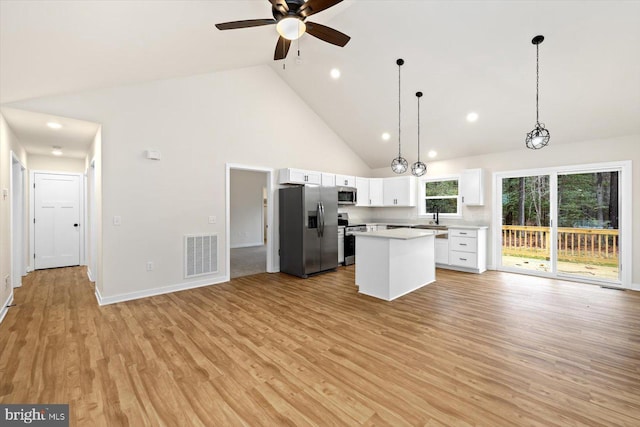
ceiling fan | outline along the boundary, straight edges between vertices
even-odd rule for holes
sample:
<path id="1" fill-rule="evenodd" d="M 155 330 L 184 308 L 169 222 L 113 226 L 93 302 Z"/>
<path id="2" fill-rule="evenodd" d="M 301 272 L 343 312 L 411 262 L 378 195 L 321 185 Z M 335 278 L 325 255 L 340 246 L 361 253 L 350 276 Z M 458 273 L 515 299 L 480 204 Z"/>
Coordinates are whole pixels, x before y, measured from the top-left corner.
<path id="1" fill-rule="evenodd" d="M 343 0 L 267 0 L 271 3 L 273 19 L 258 19 L 237 21 L 215 24 L 219 30 L 224 30 L 244 28 L 268 25 L 275 25 L 280 36 L 277 42 L 274 54 L 274 61 L 286 58 L 292 40 L 295 40 L 302 36 L 305 32 L 326 42 L 342 47 L 349 43 L 350 37 L 332 28 L 313 22 L 304 22 L 308 17 L 340 3 Z"/>

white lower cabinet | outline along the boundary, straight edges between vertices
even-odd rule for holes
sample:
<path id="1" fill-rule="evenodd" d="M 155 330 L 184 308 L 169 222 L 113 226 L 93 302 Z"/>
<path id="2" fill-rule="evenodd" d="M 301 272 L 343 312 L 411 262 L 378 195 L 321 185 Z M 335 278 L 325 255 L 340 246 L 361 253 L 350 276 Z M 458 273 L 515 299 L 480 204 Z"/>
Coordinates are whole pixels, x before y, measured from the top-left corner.
<path id="1" fill-rule="evenodd" d="M 435 260 L 436 264 L 449 264 L 449 239 L 445 238 L 435 238 Z"/>
<path id="2" fill-rule="evenodd" d="M 447 241 L 448 251 L 448 259 L 444 261 L 444 256 L 440 253 L 440 261 L 435 260 L 439 267 L 477 273 L 481 273 L 486 271 L 486 227 L 480 228 L 456 228 L 450 227 L 448 230 L 448 237 Z M 436 257 L 438 257 L 438 239 L 436 239 Z M 441 244 L 441 249 L 445 244 Z"/>

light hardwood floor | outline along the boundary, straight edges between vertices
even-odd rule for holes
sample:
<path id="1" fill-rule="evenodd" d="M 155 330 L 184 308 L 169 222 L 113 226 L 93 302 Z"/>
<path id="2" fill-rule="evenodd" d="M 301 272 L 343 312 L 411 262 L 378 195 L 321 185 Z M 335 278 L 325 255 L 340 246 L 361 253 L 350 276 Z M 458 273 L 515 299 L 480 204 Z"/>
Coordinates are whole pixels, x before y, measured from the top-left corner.
<path id="1" fill-rule="evenodd" d="M 0 327 L 0 403 L 70 403 L 71 425 L 140 426 L 312 425 L 537 426 L 640 426 L 640 294 L 558 281 L 494 272 L 477 275 L 437 270 L 437 282 L 390 303 L 357 294 L 352 267 L 304 280 L 281 274 L 263 274 L 236 279 L 227 283 L 99 308 L 83 267 L 32 272 L 15 292 L 15 303 Z"/>

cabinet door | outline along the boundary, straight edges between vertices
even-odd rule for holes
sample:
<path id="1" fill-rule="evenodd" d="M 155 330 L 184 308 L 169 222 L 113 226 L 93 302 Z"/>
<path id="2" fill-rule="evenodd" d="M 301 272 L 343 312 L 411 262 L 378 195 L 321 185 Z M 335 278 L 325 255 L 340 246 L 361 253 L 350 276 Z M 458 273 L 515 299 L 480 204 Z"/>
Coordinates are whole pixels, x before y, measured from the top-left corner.
<path id="1" fill-rule="evenodd" d="M 336 185 L 339 186 L 352 187 L 356 187 L 356 177 L 354 176 L 349 176 L 336 174 Z"/>
<path id="2" fill-rule="evenodd" d="M 367 178 L 356 177 L 357 201 L 356 206 L 371 206 L 370 191 L 370 180 Z"/>
<path id="3" fill-rule="evenodd" d="M 484 173 L 483 169 L 469 169 L 462 172 L 460 187 L 460 193 L 462 197 L 462 203 L 471 206 L 480 206 L 484 205 Z"/>
<path id="4" fill-rule="evenodd" d="M 449 239 L 443 238 L 435 238 L 435 261 L 437 264 L 441 264 L 445 265 L 449 264 Z"/>
<path id="5" fill-rule="evenodd" d="M 369 181 L 369 194 L 370 206 L 384 206 L 383 193 L 384 192 L 383 185 L 383 178 L 370 178 Z"/>
<path id="6" fill-rule="evenodd" d="M 326 187 L 327 186 L 335 186 L 335 178 L 336 178 L 335 174 L 326 173 L 322 173 L 321 176 L 321 185 Z"/>
<path id="7" fill-rule="evenodd" d="M 298 169 L 293 169 L 289 168 L 280 170 L 280 184 L 312 184 L 321 185 L 321 173 L 319 172 L 302 170 Z"/>
<path id="8" fill-rule="evenodd" d="M 392 178 L 385 178 L 383 182 L 383 194 L 384 206 L 388 206 L 407 207 L 416 206 L 416 182 L 414 177 L 394 177 Z"/>

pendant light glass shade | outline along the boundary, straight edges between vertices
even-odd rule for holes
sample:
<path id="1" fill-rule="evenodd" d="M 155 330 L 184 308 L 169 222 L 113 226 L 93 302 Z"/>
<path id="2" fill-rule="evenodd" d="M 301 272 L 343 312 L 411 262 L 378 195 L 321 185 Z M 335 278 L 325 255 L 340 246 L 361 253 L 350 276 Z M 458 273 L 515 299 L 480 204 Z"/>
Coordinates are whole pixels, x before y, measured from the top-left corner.
<path id="1" fill-rule="evenodd" d="M 536 45 L 536 124 L 533 130 L 527 133 L 526 140 L 526 146 L 530 149 L 540 149 L 546 146 L 549 142 L 550 138 L 550 134 L 543 123 L 540 123 L 539 118 L 539 46 L 544 40 L 544 36 L 538 35 L 532 39 L 532 44 Z"/>
<path id="2" fill-rule="evenodd" d="M 401 71 L 400 73 L 401 67 L 404 63 L 404 59 L 399 59 L 395 62 L 398 66 L 398 109 L 399 113 L 398 126 L 398 157 L 393 159 L 391 165 L 392 170 L 397 174 L 402 174 L 408 170 L 408 164 L 407 160 L 402 157 L 401 152 Z"/>
<path id="3" fill-rule="evenodd" d="M 413 164 L 411 169 L 414 176 L 418 177 L 422 176 L 426 173 L 427 169 L 426 164 L 420 161 L 420 99 L 424 94 L 421 92 L 417 92 L 416 94 L 418 105 L 418 117 L 417 121 L 418 125 L 418 146 L 417 161 Z"/>

